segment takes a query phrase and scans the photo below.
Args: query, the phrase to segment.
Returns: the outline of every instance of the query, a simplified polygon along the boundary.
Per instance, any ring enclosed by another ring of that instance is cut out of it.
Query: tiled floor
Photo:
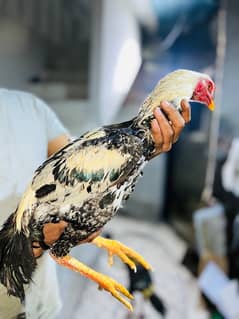
[[[154,269],[153,276],[155,283],[155,289],[157,293],[163,300],[168,310],[165,319],[206,319],[207,315],[200,306],[200,298],[196,283],[187,270],[182,267],[179,262],[185,251],[185,245],[167,226],[147,223],[139,221],[117,217],[113,219],[105,229],[113,234],[114,237],[138,251],[152,264]],[[98,290],[96,284],[85,279],[79,275],[68,270],[61,268],[59,272],[62,290],[61,289],[64,306],[59,319],[117,319],[140,318],[139,313],[143,307],[144,318],[151,319],[161,318],[159,314],[154,311],[148,303],[144,303],[140,295],[136,296],[135,312],[130,316],[126,309],[109,294],[103,291]],[[107,253],[88,244],[74,249],[73,254],[79,259],[89,265],[96,270],[112,276],[113,278],[127,286],[127,271],[120,261],[116,260],[114,266],[110,268],[107,264]]]

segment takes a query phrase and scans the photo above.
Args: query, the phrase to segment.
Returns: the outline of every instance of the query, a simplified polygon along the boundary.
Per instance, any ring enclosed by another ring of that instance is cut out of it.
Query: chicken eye
[[[213,88],[212,83],[209,82],[208,84],[208,88],[209,92],[211,92]]]

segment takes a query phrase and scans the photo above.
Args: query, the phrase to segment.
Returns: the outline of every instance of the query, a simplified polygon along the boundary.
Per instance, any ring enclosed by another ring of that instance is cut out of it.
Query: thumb
[[[64,231],[68,224],[68,223],[64,221],[61,221],[57,224],[59,225],[59,229],[62,233]]]

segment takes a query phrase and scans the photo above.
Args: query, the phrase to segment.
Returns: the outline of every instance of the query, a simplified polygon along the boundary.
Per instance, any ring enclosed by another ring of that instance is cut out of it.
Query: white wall
[[[44,63],[45,49],[45,44],[35,35],[33,36],[30,31],[20,24],[6,18],[0,20],[0,87],[30,91],[34,92],[37,90],[31,90],[32,86],[27,83],[30,77],[41,72]],[[60,118],[64,124],[70,131],[72,135],[77,136],[81,135],[83,132],[96,126],[94,114],[88,113],[89,106],[89,102],[85,101],[69,101],[63,100],[61,101],[50,102],[49,104]],[[40,97],[45,95],[39,94]]]
[[[96,32],[95,36],[98,42],[102,47],[95,50],[93,58],[96,68],[92,66],[91,71],[91,79],[94,83],[94,93],[90,101],[57,101],[49,103],[69,130],[73,136],[78,136],[87,130],[95,128],[101,122],[110,122],[119,109],[123,99],[128,91],[130,83],[134,80],[139,64],[127,63],[128,56],[126,51],[124,58],[119,58],[125,43],[129,40],[135,42],[135,53],[137,54],[139,47],[139,37],[138,26],[134,17],[126,9],[124,5],[124,0],[120,1],[103,0],[104,6],[104,15],[106,18],[103,23],[101,32]],[[44,47],[38,39],[34,40],[28,30],[21,26],[6,19],[0,21],[0,86],[10,88],[14,88],[26,90],[29,88],[27,81],[30,77],[40,71],[43,64],[44,56]],[[156,220],[163,202],[164,192],[164,173],[166,157],[163,155],[151,162],[146,168],[144,176],[139,182],[136,189],[127,205],[127,209],[132,215]],[[129,119],[135,115],[138,109],[138,105],[133,108],[125,108],[121,110],[125,114],[118,114],[114,120],[118,122]],[[114,83],[114,78],[117,77],[117,61],[122,64],[118,68],[118,73],[119,80]],[[102,119],[99,121],[99,113]],[[100,18],[98,22],[103,22]],[[126,73],[131,69],[131,73]],[[102,39],[103,43],[99,40]]]
[[[78,135],[82,130],[77,127],[75,119],[84,117],[84,113],[92,118],[94,123],[102,124],[111,122],[121,105],[137,73],[140,63],[140,38],[137,20],[135,16],[128,7],[126,0],[98,0],[94,7],[95,14],[93,18],[94,29],[92,34],[93,38],[90,82],[94,84],[94,90],[91,90],[91,97],[87,104],[87,107],[82,109],[82,103],[79,101],[80,111],[77,107],[77,101],[69,103],[65,101],[58,103],[54,103],[54,109],[60,116],[73,133]],[[19,23],[7,18],[1,18],[0,25],[0,86],[2,87],[26,90],[31,90],[27,82],[30,77],[39,73],[42,69],[45,53],[45,44],[34,33],[34,37],[29,30]]]
[[[27,89],[27,80],[38,72],[41,68],[43,62],[44,52],[39,39],[31,37],[30,32],[21,25],[6,18],[1,18],[0,23],[0,87],[23,89]]]
[[[95,68],[91,70],[91,81],[93,81],[94,90],[93,91],[93,104],[97,103],[98,112],[101,123],[110,123],[122,104],[133,82],[141,64],[141,56],[139,27],[137,19],[128,6],[126,0],[103,0],[96,6],[97,11],[94,18],[98,20],[95,25],[93,40],[94,40],[93,47],[94,51],[92,64]]]

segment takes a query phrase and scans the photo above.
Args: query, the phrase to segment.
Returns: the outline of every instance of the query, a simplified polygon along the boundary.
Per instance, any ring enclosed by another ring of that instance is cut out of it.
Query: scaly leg
[[[113,296],[126,306],[131,312],[133,309],[132,305],[120,295],[120,293],[130,299],[133,299],[133,296],[129,293],[127,289],[116,281],[111,278],[107,276],[97,272],[80,262],[76,259],[68,255],[67,255],[63,257],[57,257],[54,255],[50,253],[50,256],[59,264],[79,273],[84,276],[98,283],[100,288],[105,289],[105,290],[110,292]]]
[[[119,242],[115,240],[103,238],[103,237],[98,236],[90,243],[92,243],[101,248],[105,248],[108,252],[109,256],[109,264],[112,265],[113,263],[113,256],[116,255],[133,270],[136,271],[136,266],[135,262],[141,264],[144,268],[149,269],[147,270],[152,269],[151,265],[139,254],[133,250]]]

